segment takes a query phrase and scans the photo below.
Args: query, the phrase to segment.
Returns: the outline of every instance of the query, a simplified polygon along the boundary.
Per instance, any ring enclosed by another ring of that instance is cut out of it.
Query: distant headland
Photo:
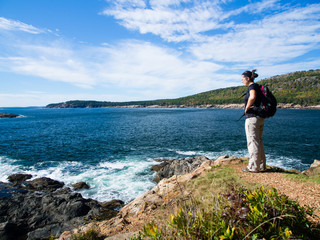
[[[247,90],[245,86],[239,86],[237,87],[229,87],[205,92],[189,96],[173,99],[121,102],[99,101],[76,100],[59,103],[55,103],[47,105],[46,108],[106,108],[111,107],[134,108],[219,108],[243,108],[243,98],[241,97]],[[271,77],[257,82],[259,84],[268,86],[277,99],[279,108],[305,108],[320,109],[320,70],[310,70],[308,71],[295,72]]]

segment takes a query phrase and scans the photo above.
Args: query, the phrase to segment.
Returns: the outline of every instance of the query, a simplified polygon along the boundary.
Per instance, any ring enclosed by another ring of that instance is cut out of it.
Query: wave
[[[90,189],[78,191],[86,198],[91,198],[102,202],[114,199],[119,199],[128,202],[152,188],[155,184],[152,180],[156,174],[150,171],[150,166],[158,164],[151,159],[145,158],[141,156],[129,156],[112,161],[105,159],[96,164],[72,161],[56,162],[41,162],[29,167],[23,165],[20,160],[10,158],[6,156],[0,156],[0,181],[7,182],[7,177],[12,174],[17,173],[24,173],[31,174],[33,178],[44,177],[48,177],[65,183],[67,187],[72,187],[72,184],[83,181],[90,185]],[[174,154],[169,159],[198,156],[205,156],[213,161],[221,155],[226,155],[240,157],[244,157],[248,155],[247,150],[213,152],[207,151],[185,151],[177,149],[167,149]],[[310,165],[302,163],[300,159],[282,156],[278,156],[274,154],[267,154],[267,164],[286,169],[296,169],[301,171],[307,169]]]
[[[31,174],[33,178],[44,177],[48,177],[65,183],[67,187],[71,187],[72,184],[82,181],[84,181],[90,185],[90,189],[78,191],[86,198],[91,198],[102,202],[114,199],[120,199],[126,202],[128,202],[152,188],[155,184],[152,180],[155,174],[148,169],[156,163],[149,160],[142,160],[135,158],[129,158],[112,162],[104,161],[96,165],[91,165],[79,162],[62,162],[57,165],[41,169],[41,163],[31,167],[25,167],[19,164],[20,161],[1,156],[0,159],[0,181],[7,182],[7,177],[12,174],[17,173],[22,173]]]
[[[227,155],[231,156],[242,157],[246,155],[246,151],[245,150],[233,151],[225,151],[213,152],[207,151],[209,152],[203,151],[187,151],[179,150],[169,149],[169,151],[175,152],[180,155],[191,157],[196,156],[204,156],[212,160],[214,160],[223,155]]]
[[[11,159],[5,156],[0,156],[0,181],[3,182],[8,182],[7,177],[13,173],[18,172],[20,169],[19,165],[16,165],[17,161],[18,160]]]

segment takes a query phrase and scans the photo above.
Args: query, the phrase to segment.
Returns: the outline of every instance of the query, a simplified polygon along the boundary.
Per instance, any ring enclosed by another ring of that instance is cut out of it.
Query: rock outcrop
[[[151,171],[154,171],[158,173],[154,179],[155,182],[158,182],[165,178],[169,178],[175,175],[181,175],[192,172],[194,170],[200,166],[203,162],[210,161],[209,159],[204,156],[199,156],[191,158],[173,159],[168,160],[166,159],[160,160],[162,159],[157,159],[158,162],[162,163],[151,167]]]
[[[168,160],[156,159],[160,164],[156,165],[151,168],[153,171],[157,171],[159,182],[155,187],[135,199],[123,207],[117,216],[109,220],[98,223],[97,226],[102,234],[110,237],[106,238],[111,240],[116,239],[118,240],[127,239],[132,236],[147,222],[151,219],[158,210],[158,214],[163,214],[161,210],[163,208],[174,208],[176,205],[175,201],[183,194],[179,190],[179,185],[187,182],[200,176],[210,169],[214,166],[222,164],[227,164],[227,162],[244,162],[238,158],[225,156],[218,161],[213,161],[203,156],[191,158]],[[89,225],[63,233],[58,240],[70,240],[72,234],[80,230],[85,231],[91,227]]]
[[[176,205],[175,200],[187,193],[182,191],[179,185],[193,180],[204,174],[213,167],[221,165],[227,165],[242,164],[249,159],[245,158],[239,158],[232,156],[224,155],[213,161],[204,157],[197,157],[189,159],[182,159],[168,160],[156,159],[160,164],[154,166],[150,169],[161,174],[160,179],[157,185],[153,188],[135,199],[123,207],[116,217],[109,220],[100,222],[96,224],[101,234],[109,240],[123,240],[128,239],[138,233],[145,224],[152,221],[156,221],[158,216],[163,215],[163,210],[168,208],[173,209]],[[90,229],[91,225],[85,225],[64,233],[60,236],[59,240],[70,240],[73,233]],[[311,165],[310,169],[320,169],[320,161],[316,161]],[[202,162],[196,169],[192,170],[191,162],[197,163]],[[184,163],[187,167],[182,170],[180,165]],[[184,173],[187,169],[191,169],[189,173]],[[172,169],[168,170],[171,165]]]
[[[313,160],[315,161],[311,164],[310,168],[302,172],[302,173],[307,175],[308,176],[320,176],[320,161],[318,160]]]
[[[121,202],[113,203],[115,202],[101,204],[95,200],[89,199],[84,199],[81,194],[72,192],[70,188],[62,188],[65,183],[48,178],[40,178],[29,181],[24,181],[30,179],[30,175],[22,174],[16,174],[8,177],[11,183],[0,183],[0,235],[2,240],[11,239],[43,239],[52,236],[58,236],[63,232],[80,225],[84,225],[88,220],[95,218],[104,219],[108,219],[115,216],[118,212],[113,209],[122,205]]]

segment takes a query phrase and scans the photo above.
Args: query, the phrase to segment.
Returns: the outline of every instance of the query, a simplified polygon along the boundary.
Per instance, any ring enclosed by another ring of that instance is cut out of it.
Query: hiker
[[[258,116],[257,110],[261,103],[261,98],[260,89],[258,84],[254,83],[254,79],[258,77],[255,69],[251,71],[245,71],[242,75],[242,81],[244,85],[248,87],[247,91],[244,98],[245,104],[245,111],[244,113],[246,117],[245,124],[245,129],[247,141],[248,150],[249,154],[249,162],[248,166],[241,171],[250,172],[258,172],[266,168],[266,161],[263,143],[262,139],[264,124],[264,118]]]

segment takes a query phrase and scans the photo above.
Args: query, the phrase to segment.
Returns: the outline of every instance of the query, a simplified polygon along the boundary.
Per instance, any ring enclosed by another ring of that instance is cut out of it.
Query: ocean
[[[104,201],[119,199],[128,202],[155,186],[153,180],[155,173],[150,171],[151,166],[157,164],[153,159],[160,158],[184,158],[203,155],[211,159],[215,159],[219,156],[226,155],[241,157],[248,156],[244,127],[244,119],[237,121],[244,111],[240,109],[161,109],[139,108],[134,109],[120,108],[80,109],[50,109],[31,107],[29,108],[0,108],[0,112],[6,112],[23,115],[23,117],[12,119],[0,119],[0,181],[7,182],[7,176],[14,173],[28,173],[36,177],[48,177],[65,182],[67,186],[80,181],[85,181],[92,187],[88,190],[79,191],[84,197]],[[291,169],[306,170],[315,159],[320,159],[320,110],[294,109],[279,109],[274,117],[265,120],[264,137],[264,144],[268,165]]]

